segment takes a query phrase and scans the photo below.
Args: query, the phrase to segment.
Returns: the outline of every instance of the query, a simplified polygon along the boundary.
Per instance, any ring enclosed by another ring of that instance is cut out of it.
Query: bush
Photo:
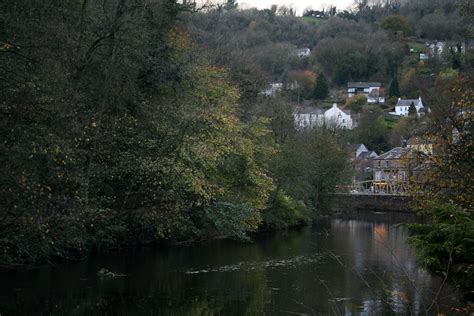
[[[241,240],[248,240],[247,232],[256,232],[262,220],[261,217],[260,212],[244,205],[239,205],[221,202],[219,203],[215,203],[204,207],[202,216],[199,218],[202,221],[203,233],[206,237],[214,237],[223,236]]]
[[[422,214],[431,217],[431,224],[413,224],[407,225],[411,235],[409,239],[409,243],[417,248],[419,255],[419,260],[422,265],[434,274],[451,279],[457,283],[461,288],[466,289],[473,288],[474,284],[474,239],[474,221],[471,212],[452,203],[446,202],[429,202]]]
[[[294,200],[294,199],[284,193],[283,191],[279,190],[277,192],[271,209],[266,211],[263,216],[264,226],[270,229],[283,229],[304,223],[308,223],[310,220],[309,212],[303,202]]]

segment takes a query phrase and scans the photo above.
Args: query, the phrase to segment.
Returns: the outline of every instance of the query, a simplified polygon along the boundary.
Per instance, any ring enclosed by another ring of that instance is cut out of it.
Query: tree
[[[413,98],[411,99],[417,98],[421,95],[421,91],[420,84],[421,81],[415,68],[409,68],[405,73],[402,78],[400,85],[400,89],[401,95],[402,95],[408,98]]]
[[[405,36],[409,35],[411,29],[408,22],[404,16],[398,15],[394,15],[392,16],[387,17],[382,21],[381,26],[381,28],[389,32],[390,34],[395,35],[401,34]]]
[[[362,143],[366,145],[370,148],[378,152],[382,151],[386,151],[389,147],[388,143],[388,139],[389,131],[383,115],[383,111],[379,108],[374,106],[363,108],[358,126],[354,130],[354,143]]]
[[[329,91],[328,84],[326,80],[326,79],[322,73],[321,73],[317,75],[317,77],[313,95],[315,99],[320,99],[318,100],[324,99],[329,95]]]
[[[288,73],[288,83],[297,93],[299,97],[307,98],[311,98],[315,87],[316,75],[314,72],[306,70],[293,70]]]
[[[432,220],[429,224],[409,225],[410,231],[412,235],[409,241],[418,248],[420,261],[429,271],[443,278],[445,282],[452,282],[463,291],[470,291],[474,283],[473,255],[472,251],[474,236],[474,217],[472,188],[474,184],[474,178],[472,166],[473,139],[472,126],[473,119],[474,81],[472,74],[446,79],[440,76],[437,83],[437,93],[431,117],[432,123],[427,136],[435,146],[434,153],[430,158],[430,167],[426,176],[423,195],[417,195],[416,202],[420,213]]]
[[[392,97],[400,97],[400,90],[398,80],[396,77],[394,77],[390,85],[389,92],[389,96]]]
[[[226,10],[230,10],[237,9],[238,5],[237,1],[235,0],[227,0],[227,1],[224,6],[224,7]]]
[[[391,147],[398,147],[402,145],[403,141],[407,140],[416,135],[422,135],[424,131],[420,129],[420,122],[418,122],[416,117],[410,116],[402,116],[398,121],[393,127],[390,133],[389,142]]]
[[[346,100],[346,107],[355,113],[359,113],[362,111],[363,107],[363,106],[367,104],[367,98],[365,95],[361,94],[358,94],[351,97]]]
[[[412,101],[409,107],[408,115],[411,116],[416,116],[417,114],[417,110],[414,103]]]

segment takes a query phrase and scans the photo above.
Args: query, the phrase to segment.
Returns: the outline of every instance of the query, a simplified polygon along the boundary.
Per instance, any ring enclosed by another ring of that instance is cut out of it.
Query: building
[[[425,62],[423,61],[428,61],[429,59],[429,55],[425,53],[420,53],[420,61]]]
[[[302,49],[298,49],[297,52],[298,57],[302,58],[309,57],[311,54],[311,49],[309,48],[300,48]]]
[[[358,144],[350,146],[351,154],[351,158],[350,162],[354,171],[354,181],[364,181],[372,178],[372,173],[373,159],[379,157],[375,151],[369,151],[364,144]]]
[[[473,50],[474,48],[474,39],[467,39],[469,40],[465,40],[462,46],[463,46],[463,51],[466,52],[470,50]]]
[[[362,94],[366,96],[368,103],[385,103],[385,98],[383,95],[382,84],[378,82],[348,82],[347,87],[348,97],[352,97],[358,94]]]
[[[420,96],[418,99],[403,99],[399,98],[397,103],[395,107],[395,112],[391,112],[389,113],[398,116],[408,116],[409,114],[409,109],[412,103],[414,105],[418,116],[419,117],[426,112],[421,98]]]
[[[321,109],[308,106],[298,107],[296,111],[293,113],[295,124],[295,126],[299,129],[312,128],[320,125],[320,123],[324,118],[324,111]]]
[[[409,177],[409,163],[410,149],[403,147],[397,147],[381,155],[373,160],[373,179],[376,181],[400,181],[404,182],[408,181]]]
[[[312,128],[324,124],[332,124],[339,128],[350,129],[354,128],[353,122],[350,111],[343,111],[334,103],[332,107],[328,110],[324,111],[320,109],[311,107],[301,107],[297,108],[293,115],[294,116],[295,126],[300,129],[308,128]]]
[[[422,178],[424,172],[429,164],[428,161],[428,156],[414,148],[406,147],[397,147],[373,159],[373,178],[375,181],[396,182],[408,182],[412,176],[417,175],[418,178]]]
[[[332,107],[326,111],[324,113],[324,118],[325,122],[335,124],[337,127],[347,129],[351,129],[355,126],[353,126],[353,122],[350,111],[344,111],[340,109],[339,108],[335,102]]]
[[[355,144],[350,147],[351,153],[352,156],[356,158],[360,156],[362,153],[369,152],[369,151],[365,145],[363,144]]]
[[[436,56],[441,56],[445,48],[446,44],[445,42],[439,41],[433,41],[429,42],[426,42],[426,45],[429,50],[429,55],[433,57]]]
[[[418,136],[415,136],[410,138],[407,142],[407,147],[413,150],[415,150],[429,156],[433,156],[433,144],[424,140],[424,139]]]
[[[272,83],[268,85],[267,89],[266,89],[261,93],[264,95],[268,97],[274,97],[283,90],[283,83]]]

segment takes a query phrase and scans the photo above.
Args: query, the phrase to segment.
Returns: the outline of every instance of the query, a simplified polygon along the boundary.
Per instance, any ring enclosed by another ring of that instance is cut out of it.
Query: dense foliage
[[[453,200],[456,210],[472,210],[472,202],[464,189],[472,187],[472,173],[465,170],[472,158],[472,125],[463,118],[472,111],[472,73],[474,60],[472,52],[462,52],[461,43],[468,34],[472,9],[466,2],[459,17],[459,5],[447,0],[388,1],[383,4],[359,1],[355,11],[308,11],[305,17],[297,17],[291,8],[273,6],[264,10],[240,10],[236,0],[200,9],[191,1],[162,0],[62,1],[4,1],[0,3],[0,128],[1,140],[0,219],[0,265],[9,267],[39,264],[65,258],[78,259],[91,252],[137,244],[203,239],[223,236],[243,239],[260,228],[282,228],[307,222],[314,214],[326,211],[331,191],[348,179],[346,143],[363,143],[378,153],[428,129],[428,120],[435,123],[431,133],[443,141],[432,188],[439,200]],[[347,81],[391,81],[388,106],[368,106],[366,98],[354,97],[345,103],[357,115],[357,128],[350,132],[327,125],[309,130],[294,129],[293,107],[309,100],[325,107],[331,102],[344,102]],[[394,123],[385,118],[398,96],[416,98],[422,94],[433,111],[429,118],[410,117]],[[417,49],[424,39],[445,40],[450,49],[426,63],[420,61]],[[282,90],[273,98],[265,98],[262,92],[269,83],[282,83]],[[311,48],[311,56],[298,56],[298,48]]]
[[[285,180],[276,158],[291,141],[275,135],[283,131],[271,128],[271,124],[284,124],[288,133],[293,130],[292,120],[271,121],[266,113],[241,121],[249,94],[245,88],[242,93],[228,78],[236,75],[229,66],[231,74],[205,57],[196,56],[197,47],[187,32],[185,21],[197,8],[172,0],[136,1],[36,1],[20,2],[7,0],[0,3],[0,65],[2,76],[0,82],[1,180],[0,265],[9,267],[80,258],[90,252],[130,245],[223,236],[241,238],[262,226],[262,212],[280,227],[299,224],[309,218],[309,210],[320,206],[313,200],[276,188]],[[330,185],[321,189],[315,183],[305,189],[331,190]],[[241,78],[252,85],[253,78],[240,72]],[[338,145],[332,138],[328,143]]]
[[[448,280],[452,281],[464,291],[471,290],[474,283],[473,256],[472,252],[474,239],[474,218],[472,189],[474,178],[472,167],[473,161],[473,103],[474,99],[472,74],[448,76],[444,73],[439,76],[437,86],[439,90],[437,106],[433,108],[432,125],[427,135],[435,145],[424,194],[416,198],[417,205],[421,213],[430,218],[431,223],[424,225],[409,225],[412,236],[409,241],[420,250],[420,260],[429,270]],[[472,292],[465,292],[469,296],[472,301]]]

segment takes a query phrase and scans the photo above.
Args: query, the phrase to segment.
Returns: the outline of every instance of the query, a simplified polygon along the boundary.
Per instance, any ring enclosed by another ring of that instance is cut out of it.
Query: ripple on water
[[[202,269],[190,269],[184,272],[187,274],[196,274],[216,272],[224,273],[225,272],[234,272],[238,271],[243,272],[248,272],[258,270],[268,269],[283,268],[288,268],[293,269],[297,267],[302,265],[313,264],[321,263],[322,259],[322,255],[318,255],[308,256],[302,255],[287,259],[273,259],[264,261],[250,262],[240,262],[235,264],[215,267],[210,267]]]

